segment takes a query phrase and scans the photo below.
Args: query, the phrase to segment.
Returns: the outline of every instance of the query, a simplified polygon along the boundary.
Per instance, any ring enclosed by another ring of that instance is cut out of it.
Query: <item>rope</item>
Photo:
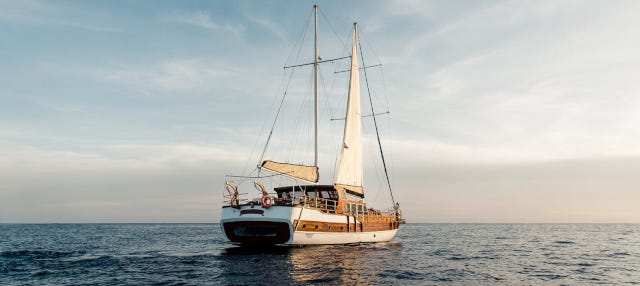
[[[364,57],[362,51],[362,47],[359,41],[358,41],[363,68],[368,95],[370,103],[373,120],[376,133],[376,136],[382,161],[386,179],[389,189],[392,201],[394,205],[396,204],[393,193],[388,173],[386,164],[382,147],[378,130],[378,127],[374,109],[370,90],[369,85],[366,69],[366,65],[364,61]]]
[[[291,83],[295,69],[292,69],[288,80],[281,100],[271,127],[264,147],[257,165],[259,168],[263,160],[272,136],[273,135],[273,131],[277,122],[279,115],[284,104],[288,89]],[[308,19],[302,34],[300,44],[298,47],[298,51],[296,55],[296,63],[299,58],[301,53],[304,40],[306,37],[312,13],[308,18]],[[289,60],[295,50],[294,48],[288,57]]]

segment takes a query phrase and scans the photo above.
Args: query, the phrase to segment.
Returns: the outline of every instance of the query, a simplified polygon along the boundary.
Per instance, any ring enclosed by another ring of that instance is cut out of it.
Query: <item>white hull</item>
[[[292,242],[286,244],[297,245],[312,245],[335,244],[371,243],[391,241],[395,236],[397,232],[397,228],[393,230],[365,232],[340,233],[330,232],[317,232],[295,231],[294,233]]]
[[[263,208],[258,205],[252,207],[247,205],[244,205],[237,208],[226,207],[222,209],[221,228],[229,240],[234,241],[225,231],[224,227],[225,223],[252,222],[258,225],[262,222],[272,222],[287,223],[289,232],[289,239],[285,242],[280,244],[289,245],[311,245],[334,244],[343,244],[385,242],[394,239],[398,229],[375,231],[368,231],[364,232],[351,230],[350,232],[312,231],[294,231],[296,221],[307,221],[333,223],[346,224],[350,223],[355,230],[360,229],[355,226],[361,223],[352,216],[325,213],[319,210],[299,207],[283,206],[273,206],[269,208]]]

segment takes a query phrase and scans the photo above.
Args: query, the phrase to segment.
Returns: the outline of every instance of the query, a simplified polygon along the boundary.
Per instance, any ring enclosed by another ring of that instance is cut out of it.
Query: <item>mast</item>
[[[314,53],[314,129],[315,133],[314,140],[314,166],[318,167],[318,22],[317,15],[318,7],[317,3],[314,7],[315,28]]]

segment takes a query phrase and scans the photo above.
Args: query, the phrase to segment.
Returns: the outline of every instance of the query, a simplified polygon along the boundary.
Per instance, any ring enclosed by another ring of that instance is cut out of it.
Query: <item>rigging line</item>
[[[294,231],[296,231],[300,222],[302,213],[302,212],[305,208],[304,203],[301,207],[299,215],[294,228]],[[299,183],[297,179],[294,179],[295,182],[302,194],[303,199],[304,197],[304,191],[302,187]],[[295,197],[295,191],[296,189],[295,186],[292,193],[293,197]]]
[[[348,47],[347,45],[338,34],[334,28],[331,24],[331,20],[330,22],[326,14],[324,14],[323,10],[319,9],[321,15],[323,16],[327,23],[330,28],[336,37],[342,44],[343,48],[348,55],[349,53]]]
[[[229,175],[225,175],[225,178],[234,178],[251,179],[267,178],[271,177],[280,176],[283,174],[281,173],[276,173],[278,174],[274,174],[265,176],[243,176]]]
[[[376,133],[376,136],[382,160],[387,183],[390,193],[392,201],[395,207],[396,202],[394,198],[388,173],[385,160],[383,151],[379,135],[377,122],[374,109],[367,75],[366,68],[362,71],[364,71],[365,80],[367,88],[368,95],[370,103],[373,120]],[[364,61],[364,57],[362,51],[362,47],[358,40],[358,42],[363,66],[367,67]]]
[[[336,150],[340,150],[340,149],[342,145],[342,141],[340,137],[340,132],[336,130],[336,128],[332,125],[334,124],[329,124],[332,130],[332,136],[333,134],[334,136],[334,141]],[[336,174],[338,167],[338,161],[340,156],[340,152],[335,152],[333,167],[332,174],[332,181],[336,181]],[[337,75],[334,71],[338,68],[344,68],[340,66],[339,66],[334,69],[333,78],[333,83],[332,83],[335,87],[336,78],[337,80]],[[335,101],[340,101],[342,98],[339,96],[344,96],[345,91],[343,90],[341,93],[334,95],[340,97]],[[350,65],[350,63],[345,63],[344,65],[346,69],[347,64]],[[333,116],[329,117],[333,119]],[[348,34],[351,35],[351,32]],[[333,133],[335,131],[337,133]],[[349,51],[346,52],[349,53]]]
[[[331,101],[330,95],[334,94],[334,91],[336,79],[335,72],[333,75],[332,84],[330,89],[325,88],[327,85],[325,79],[324,73],[320,73],[320,79],[321,83],[324,88],[325,92],[323,94],[325,108],[328,118],[333,118],[333,115],[330,103]],[[340,149],[341,144],[338,139],[337,133],[338,134],[336,129],[330,122],[329,125],[330,134],[333,140],[333,145],[334,143],[336,149]],[[331,181],[335,181],[335,177],[336,167],[338,159],[339,153],[334,153],[334,161],[333,168],[330,169],[331,173]]]
[[[274,119],[270,130],[264,147],[261,155],[257,165],[259,169],[261,162],[262,162],[273,133],[273,131],[277,122],[277,120],[280,114],[280,112],[284,104],[284,101],[286,97],[288,88],[293,76],[293,71],[292,71],[289,77],[289,79],[278,108]]]
[[[375,51],[372,44],[371,43],[365,35],[361,35],[363,36],[359,38],[363,38],[366,43],[367,43],[369,48],[374,55],[379,65],[382,65],[380,58]]]
[[[373,47],[373,46],[366,35],[362,35],[360,38],[365,39],[363,40],[367,43],[370,50],[372,52],[378,63],[378,64],[368,67],[381,66],[382,66],[382,62],[380,58]],[[380,68],[380,73],[382,78],[383,86],[383,93],[385,102],[388,110],[390,109],[389,104],[388,93],[386,85],[386,79],[384,75],[384,69]]]
[[[312,146],[314,145],[308,143],[313,141],[309,139],[313,130],[311,125],[313,122],[313,112],[310,111],[313,105],[313,96],[303,96],[299,106],[298,107],[296,115],[291,119],[291,129],[290,138],[292,139],[287,140],[288,146],[286,156],[287,160],[290,161],[304,162],[304,156],[308,150],[304,147]],[[306,84],[309,90],[313,90],[313,74],[310,74]]]
[[[358,69],[362,70],[366,68],[370,68],[382,66],[382,64],[375,64],[377,65],[373,65],[364,67],[364,66]],[[338,73],[350,72],[350,70],[344,70],[340,71],[333,72],[337,74]]]
[[[307,151],[304,147],[311,145],[308,144],[311,130],[313,130],[310,125],[313,122],[312,117],[313,113],[309,111],[313,105],[313,97],[309,96],[304,96],[297,116],[293,127],[294,132],[292,138],[294,138],[291,142],[292,144],[289,150],[289,161],[295,160],[300,162],[304,162],[303,155]],[[308,84],[312,86],[313,84],[313,75],[311,75]],[[306,134],[303,132],[306,131]]]
[[[334,72],[332,78],[331,87],[327,90],[325,79],[323,74],[320,74],[320,77],[322,85],[327,92],[323,93],[324,99],[325,109],[328,115],[328,118],[333,118],[332,108],[330,104],[331,100],[330,95],[334,94],[336,83],[336,77]],[[336,149],[339,149],[340,143],[337,139],[337,135],[336,128],[330,122],[329,126],[330,134]],[[335,181],[335,172],[337,161],[338,153],[335,153],[334,157],[334,161],[333,168],[329,171],[332,171],[331,177],[331,181]]]
[[[380,68],[380,74],[382,78],[383,91],[384,101],[385,101],[387,110],[390,110],[390,102],[389,100],[385,74],[383,68]],[[373,46],[366,35],[362,35],[362,37],[367,44],[371,51],[377,60],[382,66],[382,62],[380,58],[377,54]],[[395,178],[395,168],[393,168],[394,164],[394,154],[390,152],[388,160],[389,158],[391,176]],[[387,125],[386,130],[391,134],[393,129],[391,126],[391,121],[387,121]],[[391,149],[393,149],[393,141],[388,141],[388,144],[391,145]]]
[[[381,115],[388,114],[391,112],[387,111],[386,112],[382,112],[374,114],[361,115],[362,118],[369,117],[376,115]],[[331,118],[331,121],[345,120],[347,118]]]
[[[292,70],[289,76],[289,78],[285,87],[283,95],[275,116],[264,147],[261,155],[257,165],[259,171],[260,170],[260,166],[263,160],[272,136],[278,118],[281,110],[284,104],[284,101],[286,97],[288,89],[291,83],[293,76],[295,70]],[[304,40],[306,37],[313,13],[313,9],[303,30],[300,41],[300,45],[298,47],[298,51],[296,55],[296,62],[300,57]],[[290,54],[287,59],[288,61],[295,50],[293,48]]]
[[[299,42],[300,44],[298,48],[298,53],[296,57],[296,62],[299,58],[300,52],[308,31],[309,26],[313,15],[313,9],[312,9],[307,19],[307,21],[303,30],[299,38]],[[296,48],[292,49],[285,62],[289,62],[293,53],[295,49]]]
[[[390,108],[387,86],[386,85],[386,80],[384,71],[381,67],[380,72],[382,79],[383,89],[384,101],[386,105],[387,110],[391,109]],[[368,37],[364,34],[359,38],[364,39],[377,61],[378,65],[382,65],[382,61],[376,52]],[[393,178],[394,171],[393,164],[394,164],[393,153],[391,153],[387,161],[386,159],[384,163],[389,162],[391,168],[389,170]],[[389,127],[386,127],[387,130],[393,130]],[[392,140],[389,144],[393,144]]]
[[[336,61],[348,58],[350,58],[350,56],[346,56],[337,58],[325,60],[320,60],[319,59],[318,64],[323,63]],[[311,63],[300,64],[289,66],[285,66],[282,68],[286,69],[305,66],[316,64],[313,62]]]

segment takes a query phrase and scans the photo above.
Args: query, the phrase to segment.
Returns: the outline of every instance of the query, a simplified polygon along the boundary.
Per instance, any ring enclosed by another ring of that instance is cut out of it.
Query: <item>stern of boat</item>
[[[222,208],[221,219],[221,228],[225,236],[233,243],[247,245],[264,245],[285,244],[290,243],[293,237],[293,226],[291,220],[292,206],[273,206],[266,208],[259,205],[242,205],[237,207],[226,206]]]

